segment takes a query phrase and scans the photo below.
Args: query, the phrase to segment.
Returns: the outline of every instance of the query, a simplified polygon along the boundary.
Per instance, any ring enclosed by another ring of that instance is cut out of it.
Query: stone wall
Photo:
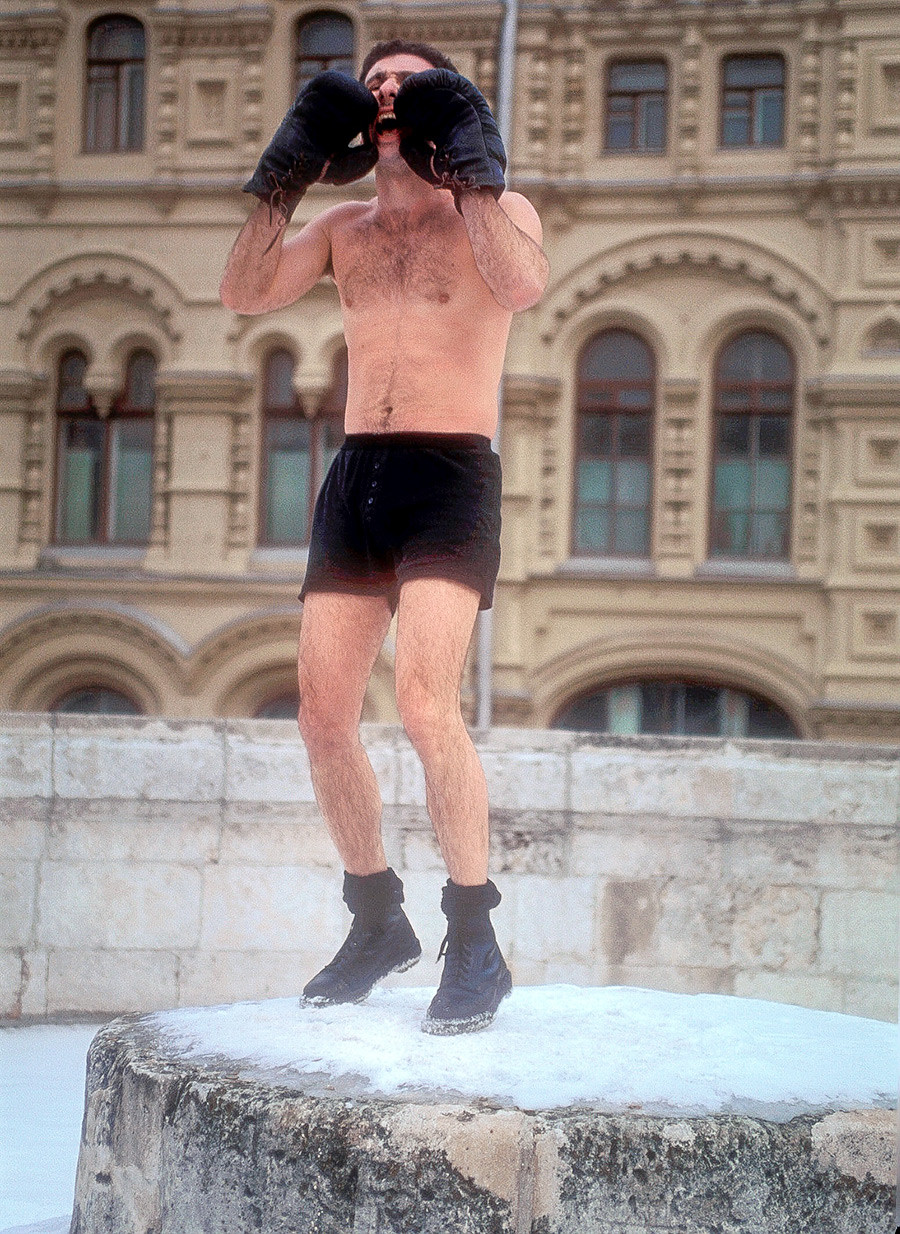
[[[885,1019],[896,1018],[900,761],[894,748],[780,742],[623,738],[519,729],[489,731],[478,742],[489,784],[493,816],[493,874],[505,897],[494,917],[517,983],[619,984],[761,997]],[[291,722],[233,721],[204,723],[18,713],[0,717],[0,901],[0,1012],[8,1017],[136,1011],[291,994],[332,954],[344,935],[347,920],[340,898],[340,866],[317,812],[304,749]],[[406,882],[407,908],[425,947],[424,961],[396,982],[433,985],[443,920],[437,908],[444,873],[425,812],[422,769],[400,728],[366,724],[362,733],[383,791],[387,856]]]

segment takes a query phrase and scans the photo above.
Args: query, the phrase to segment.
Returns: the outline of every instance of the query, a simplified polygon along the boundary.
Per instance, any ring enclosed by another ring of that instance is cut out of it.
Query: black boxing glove
[[[504,174],[507,162],[500,133],[486,100],[474,84],[451,70],[436,68],[411,75],[404,80],[395,98],[394,110],[398,125],[403,131],[399,144],[400,153],[414,172],[433,185],[451,189],[459,209],[458,193],[468,189],[486,188],[498,199],[505,187]]]
[[[348,183],[365,175],[377,162],[377,149],[370,139],[370,127],[379,112],[373,93],[351,76],[334,70],[325,70],[303,86],[261,158],[253,176],[243,187],[243,191],[253,194],[279,210],[286,222],[308,187],[319,180],[338,185]],[[362,145],[350,146],[351,142],[362,133]]]

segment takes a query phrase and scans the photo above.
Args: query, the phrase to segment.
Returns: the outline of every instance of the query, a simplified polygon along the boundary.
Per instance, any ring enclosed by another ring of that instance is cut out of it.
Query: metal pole
[[[518,0],[505,0],[500,42],[496,101],[497,121],[504,147],[511,160],[512,115],[518,11]],[[493,609],[479,612],[477,636],[477,728],[488,729],[492,723]],[[498,422],[492,445],[499,454],[503,408],[503,385],[501,380],[498,395]]]

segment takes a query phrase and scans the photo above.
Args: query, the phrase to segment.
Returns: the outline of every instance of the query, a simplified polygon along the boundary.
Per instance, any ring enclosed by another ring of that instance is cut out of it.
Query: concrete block
[[[510,873],[549,876],[563,876],[572,873],[569,867],[570,829],[564,821],[566,816],[560,812],[552,812],[548,815],[537,815],[528,811],[502,811],[498,818],[492,811],[490,841],[490,868],[498,874]]]
[[[0,735],[0,799],[24,799],[49,797],[52,790],[51,776],[53,732],[51,717],[29,714],[4,713]]]
[[[633,751],[593,750],[575,750],[571,757],[571,809],[591,815],[604,814],[719,818],[730,813],[732,802],[732,771],[727,765],[691,759],[675,760],[648,754],[642,757]]]
[[[721,852],[722,876],[730,883],[747,886],[763,886],[771,883],[784,884],[814,885],[818,883],[817,870],[821,846],[833,844],[833,837],[840,829],[825,828],[814,824],[724,820],[721,826],[722,846]]]
[[[513,947],[517,961],[538,961],[543,963],[559,959],[589,962],[592,954],[595,901],[595,885],[593,879],[564,877],[556,878],[526,875],[517,878]]]
[[[129,865],[145,862],[200,864],[217,859],[221,810],[218,804],[107,798],[96,801],[57,799],[53,804],[47,842],[47,855],[53,862],[121,862]]]
[[[530,810],[563,810],[567,808],[567,761],[561,754],[529,749],[509,750],[500,752],[489,749],[480,752],[488,789],[488,798],[492,809]]]
[[[900,898],[890,893],[856,890],[824,892],[822,899],[821,912],[819,969],[824,972],[895,980],[898,967],[898,913]]]
[[[738,967],[753,969],[807,970],[814,965],[817,949],[818,907],[817,896],[810,890],[795,886],[766,886],[736,891],[735,897],[734,928],[732,959]]]
[[[341,877],[337,871],[289,866],[244,866],[220,865],[208,867],[204,873],[202,925],[200,945],[205,951],[260,950],[312,952],[318,946],[333,954],[346,933],[341,895]]]
[[[837,978],[809,973],[794,973],[744,970],[735,972],[733,993],[739,996],[792,1004],[820,1010],[841,1011],[843,1000],[842,982]]]
[[[299,995],[304,985],[323,963],[319,956],[305,952],[258,950],[234,952],[211,952],[203,950],[188,952],[178,958],[178,1006],[204,1006],[243,1001]]]
[[[815,880],[820,886],[842,889],[856,888],[900,894],[900,828],[886,828],[844,827],[827,829],[827,835],[823,835],[816,852]]]
[[[295,865],[336,869],[340,867],[340,860],[317,807],[307,806],[310,817],[297,817],[299,811],[293,806],[254,804],[243,803],[242,808],[231,807],[228,812],[228,820],[222,829],[219,856],[221,863],[278,866]]]
[[[224,739],[226,767],[225,796],[228,801],[277,802],[311,802],[315,800],[307,752],[296,728],[289,739],[278,740],[251,736],[226,729]]]
[[[677,966],[697,966],[726,967],[731,961],[731,921],[733,889],[725,885],[698,884],[679,880],[672,880],[667,882],[659,897],[659,916],[656,928],[657,953],[661,961]]]
[[[35,798],[30,800],[14,799],[0,800],[0,852],[6,859],[33,861],[44,855],[47,838],[50,798]]]
[[[49,954],[46,949],[34,949],[26,952],[23,957],[22,972],[21,1010],[22,1016],[44,1016],[48,1014],[47,997]]]
[[[176,959],[174,954],[165,951],[129,950],[54,949],[49,954],[47,1009],[50,1014],[74,1011],[104,1013],[140,1012],[162,1010],[174,1006],[177,998]]]
[[[577,876],[596,876],[623,881],[668,877],[690,871],[699,879],[720,879],[722,863],[722,847],[718,826],[710,824],[689,824],[673,828],[656,823],[622,819],[609,821],[607,825],[597,829],[576,825],[571,842],[570,873]]]
[[[3,949],[0,953],[0,1018],[18,1019],[22,1013],[23,964],[21,952],[13,949]]]
[[[896,825],[900,803],[900,786],[896,768],[873,766],[745,758],[734,766],[734,817],[775,821],[857,824],[869,826]]]
[[[47,862],[42,866],[38,898],[37,940],[48,947],[74,949],[133,948],[137,950],[192,946],[197,944],[200,924],[201,871],[184,865],[144,862],[133,864],[103,862]]]
[[[0,943],[0,947],[25,947],[32,938],[34,926],[37,875],[38,867],[36,862],[16,861],[1,861],[0,866]]]
[[[63,798],[140,798],[165,801],[179,800],[200,802],[221,799],[224,791],[225,775],[224,751],[221,734],[209,724],[159,720],[145,722],[139,726],[91,727],[61,726],[56,733],[54,756],[54,791]]]

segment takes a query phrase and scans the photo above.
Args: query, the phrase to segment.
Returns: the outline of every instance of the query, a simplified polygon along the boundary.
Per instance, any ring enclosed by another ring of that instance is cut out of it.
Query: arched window
[[[129,357],[124,388],[113,404],[108,418],[100,418],[84,385],[87,362],[82,352],[70,351],[60,360],[57,399],[58,438],[57,539],[62,544],[146,544],[151,528],[152,450],[156,362],[150,351],[138,350]]]
[[[254,718],[265,719],[286,719],[297,720],[299,705],[299,693],[294,690],[279,694],[269,699],[258,707],[254,714]]]
[[[643,340],[630,331],[611,329],[594,336],[583,348],[578,363],[577,411],[573,551],[577,554],[644,557],[650,552],[652,423],[654,396],[654,364],[651,350]]]
[[[105,714],[131,716],[142,715],[142,709],[133,699],[121,692],[104,686],[88,685],[69,691],[52,706],[51,711],[66,714]]]
[[[333,69],[352,74],[354,70],[354,34],[352,21],[342,14],[322,11],[308,15],[297,24],[296,87],[300,87],[325,69]]]
[[[328,469],[343,440],[343,412],[346,399],[346,355],[336,364],[334,378],[315,419],[307,419],[293,385],[294,359],[287,350],[279,349],[269,353],[264,366],[263,429],[260,542],[271,547],[308,544],[314,502]]]
[[[662,153],[666,146],[666,113],[668,70],[664,61],[629,60],[616,62],[609,66],[607,83],[606,150],[610,152],[643,152]]]
[[[765,560],[786,560],[789,554],[791,482],[791,424],[794,394],[794,363],[784,342],[765,331],[747,331],[731,341],[720,351],[715,374],[715,419],[710,556]]]
[[[87,42],[87,70],[84,150],[88,153],[105,153],[141,150],[143,146],[144,120],[145,35],[142,24],[132,17],[117,15],[98,18],[89,28]]]
[[[785,63],[781,55],[732,55],[724,58],[722,72],[721,143],[726,148],[743,147],[775,147],[783,145],[784,131]]]
[[[608,733],[620,735],[641,734],[775,738],[794,738],[799,736],[793,723],[783,710],[760,696],[729,688],[693,681],[663,679],[619,684],[583,696],[569,703],[560,710],[552,724],[553,728]]]

